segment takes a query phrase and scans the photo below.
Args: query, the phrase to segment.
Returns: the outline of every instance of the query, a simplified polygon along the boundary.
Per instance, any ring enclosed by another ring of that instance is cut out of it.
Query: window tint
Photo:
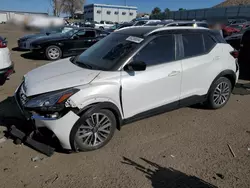
[[[138,61],[142,61],[146,63],[148,65],[154,65],[163,63],[170,62],[175,60],[175,44],[174,37],[171,35],[167,36],[164,36],[156,38],[151,41],[142,49],[135,55],[133,60]]]
[[[216,43],[209,35],[205,34],[203,34],[204,41],[205,47],[206,52],[210,52],[214,47],[216,44]]]
[[[182,36],[184,48],[184,57],[186,58],[203,54],[205,52],[204,50],[203,39],[201,34],[183,34]]]
[[[99,30],[96,31],[98,36],[107,36],[109,33],[105,31]]]
[[[95,32],[93,31],[80,31],[76,34],[78,35],[80,39],[82,39],[90,37],[95,37]]]

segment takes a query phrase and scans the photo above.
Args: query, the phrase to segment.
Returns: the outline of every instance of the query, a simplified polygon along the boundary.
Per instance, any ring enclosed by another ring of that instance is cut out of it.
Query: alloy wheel
[[[82,144],[86,146],[92,146],[90,147],[97,146],[98,146],[107,140],[111,132],[111,121],[109,118],[109,117],[102,113],[94,113],[88,118],[84,121],[84,122],[79,128],[76,135],[77,139],[81,142],[79,143]]]
[[[51,59],[55,59],[59,58],[60,54],[59,50],[56,48],[51,48],[48,50],[48,54]]]
[[[228,99],[230,95],[230,88],[229,84],[225,82],[222,82],[218,84],[214,91],[213,96],[213,100],[216,105],[222,105],[226,102],[227,102]]]

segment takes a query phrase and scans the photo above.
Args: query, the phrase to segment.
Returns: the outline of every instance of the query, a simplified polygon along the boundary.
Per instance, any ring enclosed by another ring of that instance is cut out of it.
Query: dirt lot
[[[0,188],[21,187],[35,188],[45,187],[82,188],[96,187],[145,188],[152,187],[156,188],[163,187],[225,187],[250,188],[250,182],[250,129],[250,95],[242,88],[237,88],[229,103],[223,109],[215,111],[193,108],[185,108],[137,122],[123,127],[121,131],[117,131],[112,141],[102,149],[94,152],[69,154],[57,153],[49,158],[23,145],[18,146],[13,144],[12,140],[8,140],[0,145]],[[34,60],[28,59],[27,52],[12,51],[12,57],[15,64],[16,73],[11,78],[0,90],[0,118],[4,119],[17,113],[15,106],[7,97],[12,96],[25,73],[48,62],[43,60]],[[0,26],[0,35],[8,38],[10,50],[16,46],[16,40],[25,33],[16,29]],[[30,159],[37,156],[44,159],[34,162]],[[232,147],[236,157],[231,155],[228,144]]]

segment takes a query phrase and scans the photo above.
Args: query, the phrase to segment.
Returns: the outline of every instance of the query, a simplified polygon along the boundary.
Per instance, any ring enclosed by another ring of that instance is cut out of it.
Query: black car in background
[[[116,30],[121,29],[127,27],[133,26],[134,23],[132,22],[128,22],[130,23],[116,24],[108,29],[105,30],[108,32],[114,32]]]
[[[75,28],[67,32],[43,37],[35,40],[30,44],[30,48],[33,52],[38,54],[43,53],[47,59],[51,60],[55,60],[59,59],[63,57],[71,56],[80,54],[85,50],[109,34],[109,32],[104,31],[92,28]]]
[[[31,41],[37,38],[41,38],[42,37],[51,35],[61,33],[63,33],[75,28],[76,27],[70,26],[65,26],[61,27],[58,27],[43,29],[38,33],[35,33],[22,36],[24,37],[19,38],[17,42],[19,50],[20,49],[28,50],[30,49],[30,45]]]
[[[244,29],[240,29],[242,30],[238,33],[233,34],[229,36],[225,37],[226,42],[230,44],[234,49],[238,50],[240,49],[241,41],[242,43],[246,41],[246,39],[243,39],[242,41],[242,37],[245,32],[249,30],[250,30],[250,27],[248,27]]]

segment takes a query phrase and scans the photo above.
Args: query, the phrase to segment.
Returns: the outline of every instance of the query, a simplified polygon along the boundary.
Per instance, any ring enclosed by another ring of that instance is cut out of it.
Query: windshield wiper
[[[77,60],[79,56],[78,54],[78,56],[74,56],[70,58],[70,61],[74,64],[81,67],[90,69],[94,69],[93,68],[91,65],[78,61]]]

